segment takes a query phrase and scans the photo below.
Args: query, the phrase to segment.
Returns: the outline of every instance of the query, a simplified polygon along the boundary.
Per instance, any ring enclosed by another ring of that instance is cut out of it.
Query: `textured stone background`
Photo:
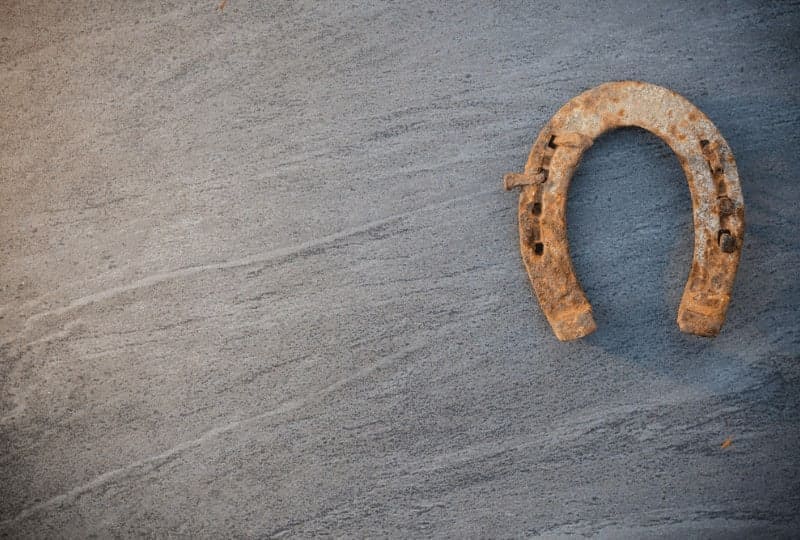
[[[800,210],[800,6],[795,3],[732,2],[454,3],[292,2],[231,0],[221,13],[213,1],[163,2],[8,0],[0,3],[0,533],[9,537],[205,536],[506,537],[598,534],[610,537],[790,537],[800,529],[800,285]],[[631,78],[665,85],[688,97],[716,123],[736,154],[747,206],[748,236],[724,333],[712,340],[680,334],[674,320],[692,254],[691,200],[677,160],[660,140],[640,130],[615,131],[591,147],[574,180],[568,210],[575,268],[595,308],[599,332],[576,343],[557,343],[533,298],[517,249],[516,194],[501,191],[502,173],[521,169],[537,131],[566,100],[599,82]]]

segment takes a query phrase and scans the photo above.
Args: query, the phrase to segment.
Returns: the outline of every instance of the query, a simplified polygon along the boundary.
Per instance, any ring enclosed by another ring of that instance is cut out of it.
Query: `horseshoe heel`
[[[695,235],[693,260],[678,312],[677,322],[681,331],[702,336],[716,336],[724,322],[741,253],[744,230],[744,204],[734,157],[729,146],[709,118],[681,95],[662,87],[634,80],[602,84],[575,97],[562,107],[544,127],[533,145],[523,173],[510,173],[504,176],[505,190],[521,187],[518,212],[521,254],[537,298],[557,338],[563,341],[584,337],[596,329],[591,307],[576,277],[569,253],[566,223],[567,194],[570,182],[583,154],[601,134],[618,127],[635,126],[648,130],[664,140],[678,157],[686,177],[691,194]]]

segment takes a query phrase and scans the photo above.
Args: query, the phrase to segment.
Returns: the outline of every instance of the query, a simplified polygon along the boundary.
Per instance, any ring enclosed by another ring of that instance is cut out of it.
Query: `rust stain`
[[[569,254],[566,227],[566,205],[569,184],[583,154],[603,132],[623,126],[634,125],[648,130],[660,137],[674,150],[684,170],[694,203],[695,247],[692,265],[679,309],[677,321],[682,332],[711,337],[718,334],[724,322],[741,253],[744,230],[744,204],[733,154],[722,136],[705,115],[685,98],[663,87],[636,81],[624,81],[603,84],[576,97],[563,106],[543,128],[533,146],[523,173],[509,173],[504,178],[505,189],[521,188],[518,213],[521,254],[536,296],[556,336],[562,341],[584,337],[596,329],[591,306],[575,274]]]
[[[223,12],[228,2],[228,0],[222,0],[218,6],[217,9]]]

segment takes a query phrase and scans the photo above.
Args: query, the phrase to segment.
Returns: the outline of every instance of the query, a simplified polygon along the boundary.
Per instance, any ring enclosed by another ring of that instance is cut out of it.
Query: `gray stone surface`
[[[0,529],[7,537],[306,537],[316,535],[418,537],[791,537],[800,531],[800,321],[798,314],[800,131],[800,7],[795,3],[726,2],[458,3],[287,2],[230,0],[223,13],[211,2],[65,2],[10,0],[0,6]],[[581,342],[557,343],[534,299],[517,250],[516,194],[501,191],[502,173],[521,169],[537,131],[566,100],[599,82],[633,78],[664,85],[688,97],[716,123],[736,154],[747,207],[746,245],[727,324],[715,340],[682,335],[673,322],[692,254],[689,192],[677,161],[662,141],[638,129],[608,134],[588,152],[574,181],[569,202],[570,238],[577,272],[594,306],[599,331]]]

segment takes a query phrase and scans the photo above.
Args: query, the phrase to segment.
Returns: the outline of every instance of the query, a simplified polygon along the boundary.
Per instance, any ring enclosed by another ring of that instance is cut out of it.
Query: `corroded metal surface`
[[[596,329],[591,307],[576,277],[569,254],[566,224],[567,195],[570,182],[583,154],[602,133],[619,127],[634,126],[648,130],[664,140],[677,155],[686,176],[691,193],[695,234],[693,262],[679,308],[677,321],[681,331],[704,336],[716,336],[724,323],[742,247],[744,228],[744,206],[736,165],[731,149],[712,122],[685,98],[663,87],[635,81],[605,83],[575,97],[560,109],[541,131],[533,146],[523,173],[509,173],[504,178],[505,189],[522,188],[518,209],[521,254],[538,300],[556,336],[562,341],[584,337]]]

